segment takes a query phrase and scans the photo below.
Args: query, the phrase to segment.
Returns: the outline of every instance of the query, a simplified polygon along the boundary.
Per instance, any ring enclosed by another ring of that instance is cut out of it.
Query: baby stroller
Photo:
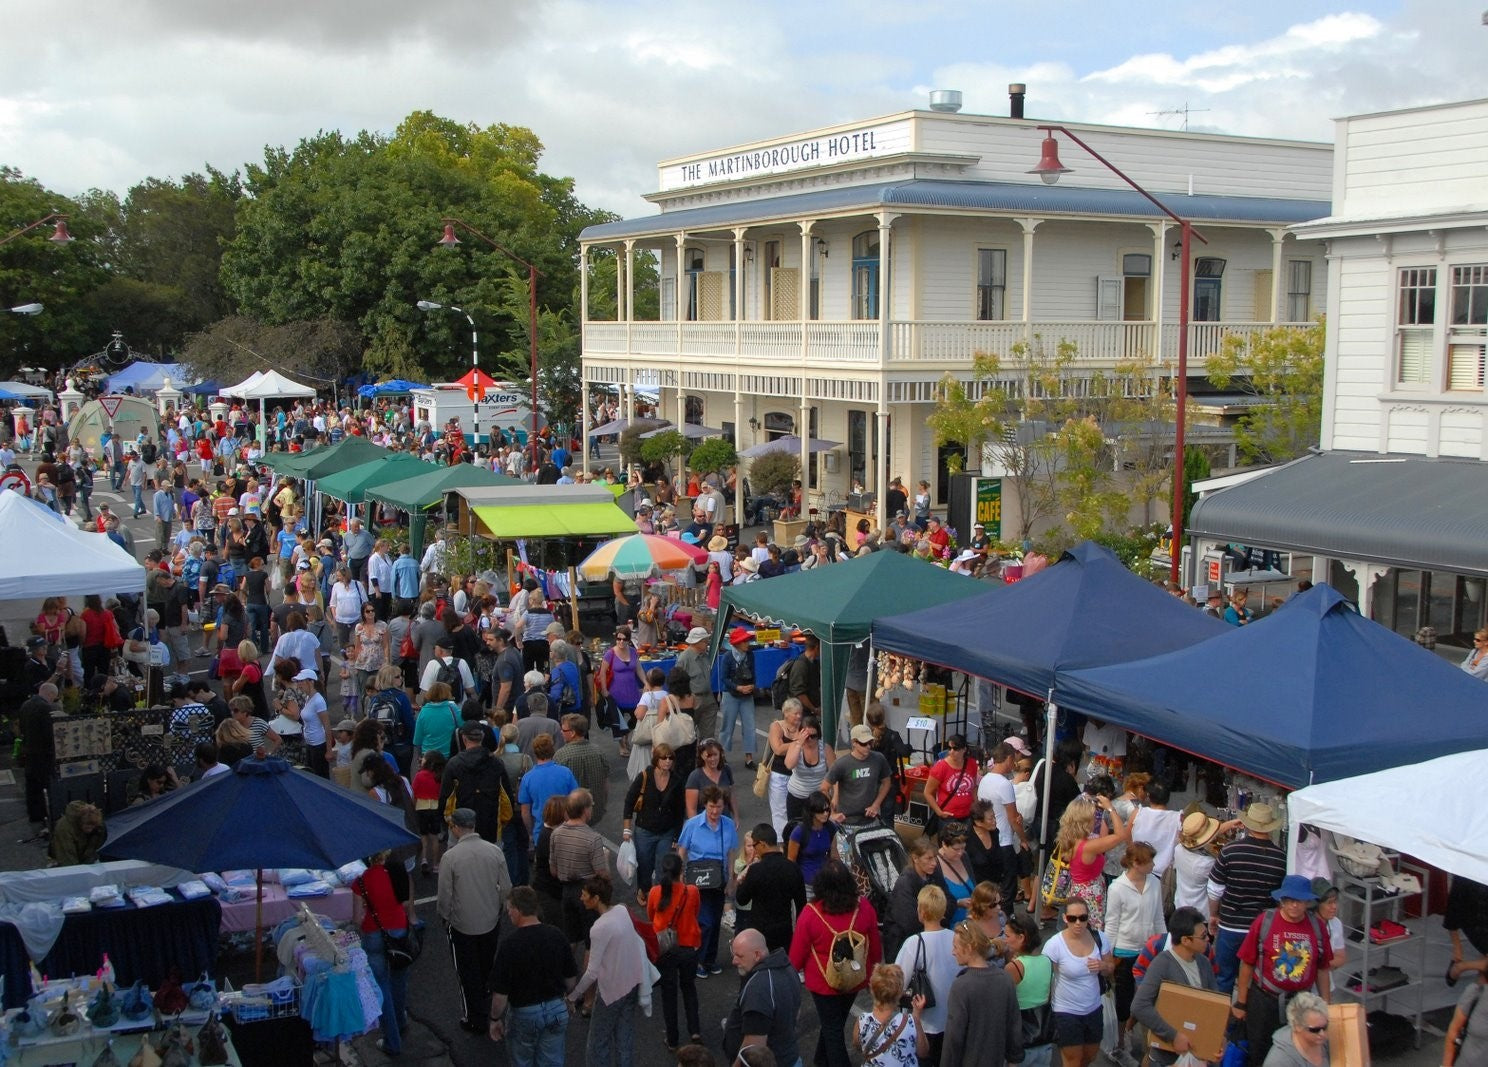
[[[846,825],[836,839],[841,861],[854,873],[860,895],[866,897],[881,917],[887,914],[889,897],[900,874],[908,863],[908,855],[901,838],[895,830],[875,820],[855,825]]]

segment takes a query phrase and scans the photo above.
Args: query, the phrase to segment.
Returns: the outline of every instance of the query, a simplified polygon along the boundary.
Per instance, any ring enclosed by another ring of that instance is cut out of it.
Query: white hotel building
[[[1011,353],[1017,341],[1075,342],[1079,367],[1106,368],[1138,358],[1170,371],[1176,360],[1180,286],[1176,224],[1069,140],[1061,139],[1063,162],[1074,171],[1052,186],[1031,175],[1044,136],[1038,120],[917,110],[663,161],[657,168],[656,215],[593,226],[582,232],[584,386],[659,390],[666,416],[723,429],[740,448],[790,432],[841,444],[807,461],[813,505],[829,505],[857,481],[875,492],[893,476],[930,481],[938,508],[946,502],[945,464],[926,425],[938,383],[947,372],[969,378],[974,352],[995,353],[1011,388],[1022,388]],[[1290,226],[1329,214],[1333,149],[1325,144],[1066,123],[1114,164],[1196,226],[1208,243],[1194,243],[1190,373],[1195,376],[1226,335],[1310,321],[1326,306],[1326,269],[1321,242],[1294,234]],[[620,263],[617,320],[589,320],[588,282],[592,259],[603,249]],[[630,263],[647,252],[660,263],[660,321],[637,320]]]

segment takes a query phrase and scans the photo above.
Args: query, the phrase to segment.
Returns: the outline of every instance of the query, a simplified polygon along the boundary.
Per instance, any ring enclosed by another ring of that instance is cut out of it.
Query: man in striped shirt
[[[593,923],[595,916],[580,903],[579,891],[586,880],[597,875],[610,876],[609,863],[602,837],[589,824],[594,805],[593,796],[587,789],[577,788],[567,795],[567,821],[552,830],[549,857],[550,872],[562,885],[563,916],[565,932],[571,944],[577,945],[587,941],[589,928]]]
[[[1254,802],[1240,815],[1246,834],[1222,849],[1210,874],[1207,889],[1209,899],[1210,925],[1218,971],[1216,986],[1227,995],[1233,990],[1239,971],[1238,951],[1255,917],[1273,902],[1272,894],[1286,878],[1286,854],[1269,836],[1281,827],[1281,821],[1272,805]]]

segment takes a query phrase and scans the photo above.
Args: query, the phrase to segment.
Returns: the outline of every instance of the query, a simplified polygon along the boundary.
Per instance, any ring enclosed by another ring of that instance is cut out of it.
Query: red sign
[[[1209,560],[1207,566],[1208,580],[1211,585],[1216,585],[1222,581],[1222,567],[1220,559]]]
[[[101,406],[110,419],[115,418],[119,410],[124,397],[120,396],[102,396],[98,398]]]
[[[464,387],[467,397],[474,403],[485,398],[487,391],[498,384],[490,376],[485,374],[477,368],[473,368],[468,373],[458,380],[457,384]]]
[[[26,474],[19,470],[12,470],[0,475],[0,491],[14,490],[27,495],[31,489],[31,484]]]

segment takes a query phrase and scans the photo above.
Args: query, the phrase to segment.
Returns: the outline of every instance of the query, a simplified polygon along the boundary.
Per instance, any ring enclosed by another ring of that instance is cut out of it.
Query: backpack
[[[839,931],[832,929],[819,905],[813,904],[813,908],[821,921],[833,935],[828,951],[827,962],[823,962],[813,946],[812,954],[824,979],[833,990],[844,993],[853,992],[862,986],[867,978],[866,967],[868,951],[868,943],[866,935],[854,929],[852,924],[856,916],[856,909],[845,928]]]
[[[782,709],[784,703],[790,696],[790,674],[792,666],[797,660],[793,659],[787,661],[780,666],[771,684],[770,689],[772,704],[776,710]]]
[[[396,742],[406,741],[404,724],[402,721],[397,703],[386,690],[373,694],[367,708],[367,715],[384,726],[389,739]]]
[[[438,660],[439,666],[436,674],[435,681],[445,683],[451,688],[452,700],[458,703],[463,700],[464,692],[464,687],[458,661],[452,656],[447,660]]]
[[[153,464],[157,457],[157,449],[153,442],[147,441],[139,448],[139,458],[145,464]]]
[[[1264,953],[1271,929],[1279,913],[1279,908],[1270,908],[1263,911],[1257,939],[1258,952]],[[1310,911],[1304,916],[1314,938],[1314,944],[1318,946],[1328,944],[1328,936],[1315,912]],[[1283,991],[1266,980],[1263,969],[1258,966],[1255,970],[1255,978],[1261,989],[1268,993],[1275,994]]]
[[[468,779],[454,778],[443,812],[447,821],[457,808],[468,808],[475,812],[477,831],[484,840],[499,844],[504,828],[513,816],[512,801],[506,790],[501,788],[502,765],[487,754],[478,769],[489,771],[494,769],[496,774],[471,774]],[[461,783],[467,779],[473,784],[463,788]]]
[[[236,582],[236,571],[234,565],[228,560],[225,559],[218,564],[218,575],[217,579],[218,583],[226,585],[230,588],[235,588]]]

